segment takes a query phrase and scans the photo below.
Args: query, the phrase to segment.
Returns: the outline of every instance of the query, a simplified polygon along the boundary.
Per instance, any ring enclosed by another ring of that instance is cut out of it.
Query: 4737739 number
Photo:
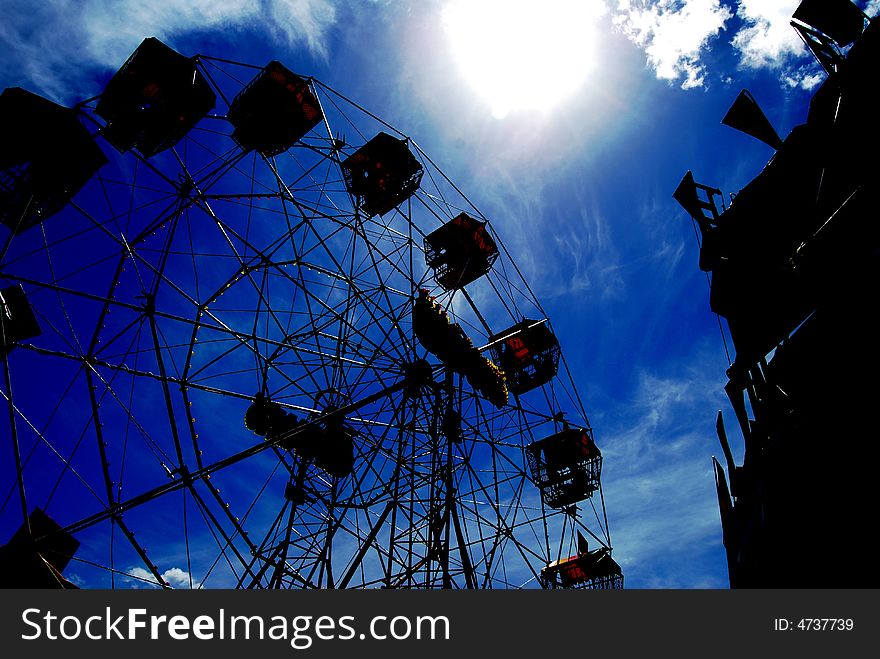
[[[852,631],[854,627],[854,620],[850,618],[806,618],[796,619],[776,618],[774,621],[774,631]]]

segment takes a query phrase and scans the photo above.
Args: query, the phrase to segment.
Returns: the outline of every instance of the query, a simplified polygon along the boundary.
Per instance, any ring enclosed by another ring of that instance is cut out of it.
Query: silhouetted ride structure
[[[527,447],[529,463],[534,481],[541,490],[542,497],[548,506],[561,507],[572,505],[589,498],[599,488],[602,458],[601,453],[593,440],[589,430],[583,429],[566,428],[556,434],[533,443]]]
[[[578,540],[578,551],[575,555],[555,561],[542,570],[542,582],[549,588],[590,589],[617,589],[622,588],[623,576],[619,565],[612,559],[608,548],[603,547],[593,550],[589,550],[588,541],[580,534]]]
[[[16,233],[24,231],[50,217],[62,209],[106,161],[101,149],[95,144],[89,133],[80,123],[75,112],[20,88],[8,88],[0,96],[0,128],[3,146],[0,156],[0,221]]]
[[[508,385],[512,392],[520,394],[530,391],[552,380],[558,372],[561,350],[557,339],[544,321],[524,319],[500,333],[492,336],[492,353],[500,366],[508,376]]]
[[[486,224],[462,213],[424,238],[426,264],[434,270],[434,279],[445,291],[461,288],[488,273],[498,255],[498,248],[486,228]]]
[[[410,139],[331,88],[274,60],[262,67],[206,56],[186,56],[148,37],[96,96],[68,109],[17,87],[0,96],[0,221],[0,329],[5,417],[0,486],[0,585],[27,587],[130,587],[140,581],[164,587],[313,588],[622,588],[621,570],[613,560],[600,482],[601,455],[551,324],[490,223]]]
[[[877,454],[875,405],[878,389],[874,376],[880,367],[875,334],[880,245],[875,199],[880,144],[873,126],[880,108],[874,85],[880,68],[880,21],[871,21],[849,0],[804,0],[794,14],[792,24],[828,75],[812,98],[806,120],[781,140],[749,93],[741,94],[722,122],[764,141],[777,151],[761,172],[719,211],[715,198],[724,199],[720,189],[698,183],[689,171],[673,195],[694,219],[701,237],[700,268],[711,273],[710,307],[726,319],[736,352],[726,387],[745,445],[743,465],[736,465],[720,411],[716,425],[726,464],[714,463],[731,587],[876,587],[880,580],[873,550],[871,493]]]

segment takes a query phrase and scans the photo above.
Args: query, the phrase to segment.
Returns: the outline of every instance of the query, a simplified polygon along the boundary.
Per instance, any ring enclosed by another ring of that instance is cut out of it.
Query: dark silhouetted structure
[[[0,546],[0,588],[47,588],[74,589],[78,587],[61,575],[78,549],[80,544],[74,537],[67,533],[40,508],[35,508],[28,517],[27,524],[22,525],[5,546]]]
[[[245,150],[255,150],[267,157],[274,156],[288,149],[319,123],[323,116],[318,102],[311,90],[307,81],[291,72],[277,61],[272,61],[235,97],[226,116],[234,128],[232,136]]]
[[[601,453],[595,444],[590,429],[566,428],[559,432],[527,446],[527,456],[533,479],[541,491],[544,502],[551,507],[566,507],[588,498],[599,488],[602,459]]]
[[[6,354],[14,347],[15,343],[39,336],[42,332],[25,293],[21,285],[15,285],[0,290],[0,355]]]
[[[379,132],[374,138],[341,163],[347,189],[357,200],[357,207],[369,217],[387,213],[405,201],[418,189],[423,173],[423,168],[410,151],[406,140],[396,138],[384,132]]]
[[[21,88],[7,88],[0,96],[0,201],[0,221],[18,234],[50,217],[62,209],[106,161],[104,154],[81,123],[75,111],[61,106]]]
[[[184,56],[153,38],[144,40],[99,94],[66,109],[20,89],[7,90],[0,101],[0,303],[0,398],[3,402],[4,503],[0,505],[0,587],[129,587],[134,579],[158,586],[331,589],[609,588],[621,586],[600,483],[601,459],[582,403],[550,327],[532,290],[478,210],[415,144],[379,118],[312,77],[300,77],[274,60],[262,67],[205,55]],[[473,299],[505,316],[492,326]],[[361,136],[348,145],[336,126]],[[506,370],[519,397],[510,401]]]
[[[135,147],[146,159],[173,146],[214,107],[216,96],[193,60],[178,53],[157,39],[151,37],[144,40],[122,67],[109,81],[96,107],[96,113],[107,121],[101,134],[122,153]]]
[[[421,289],[414,302],[412,317],[414,333],[424,348],[439,358],[450,369],[465,376],[470,384],[487,398],[497,407],[503,407],[508,402],[508,391],[506,374],[490,359],[482,355],[458,323],[451,323],[446,312],[426,290]]]
[[[830,75],[811,100],[807,121],[791,130],[765,168],[720,213],[715,205],[719,190],[696,183],[689,171],[674,196],[699,225],[702,236],[700,267],[711,273],[710,308],[726,319],[736,350],[726,390],[745,441],[743,465],[735,465],[720,412],[717,426],[727,467],[714,463],[731,587],[876,587],[880,582],[873,544],[874,486],[878,430],[874,411],[878,390],[876,379],[880,362],[876,341],[880,233],[875,198],[880,146],[874,126],[880,107],[875,89],[880,61],[880,21],[870,22],[851,2],[805,2],[798,8],[793,23]],[[754,136],[756,124],[741,115],[737,127]]]
[[[594,550],[589,550],[588,543],[582,534],[578,532],[579,545],[577,554],[573,556],[553,562],[541,571],[541,579],[546,588],[591,589],[622,589],[624,581],[620,566],[613,559],[608,548],[604,547]]]
[[[526,319],[490,338],[494,360],[506,374],[509,388],[512,393],[520,395],[549,382],[557,373],[561,351],[558,341],[545,322]]]
[[[721,123],[746,133],[764,142],[776,150],[782,146],[782,141],[754,98],[748,90],[742,90],[723,119]]]
[[[278,440],[278,445],[285,450],[294,451],[332,476],[343,477],[351,473],[354,462],[353,430],[344,423],[344,416],[337,413],[335,408],[327,408],[320,414],[309,420],[300,420],[293,414],[287,413],[277,402],[269,400],[261,393],[257,393],[245,414],[245,426],[256,434],[270,440]]]
[[[435,281],[446,290],[460,289],[487,273],[498,256],[498,248],[488,231],[485,223],[472,218],[463,212],[424,238],[426,264],[434,270]]]

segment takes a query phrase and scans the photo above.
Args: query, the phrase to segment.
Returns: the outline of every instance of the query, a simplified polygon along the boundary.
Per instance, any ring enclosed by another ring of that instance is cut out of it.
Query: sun
[[[477,93],[489,106],[493,115],[500,119],[515,111],[534,111],[547,112],[571,95],[584,83],[594,65],[595,26],[597,20],[604,12],[604,4],[597,0],[450,0],[443,10],[443,24],[459,67]]]

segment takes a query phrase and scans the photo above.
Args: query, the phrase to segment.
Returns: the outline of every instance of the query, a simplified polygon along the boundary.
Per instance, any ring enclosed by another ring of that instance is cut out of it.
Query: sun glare
[[[514,111],[549,111],[574,92],[583,84],[594,64],[594,31],[596,20],[604,11],[603,3],[589,0],[450,0],[443,11],[443,23],[459,66],[476,91],[490,107],[494,117],[502,118]]]

